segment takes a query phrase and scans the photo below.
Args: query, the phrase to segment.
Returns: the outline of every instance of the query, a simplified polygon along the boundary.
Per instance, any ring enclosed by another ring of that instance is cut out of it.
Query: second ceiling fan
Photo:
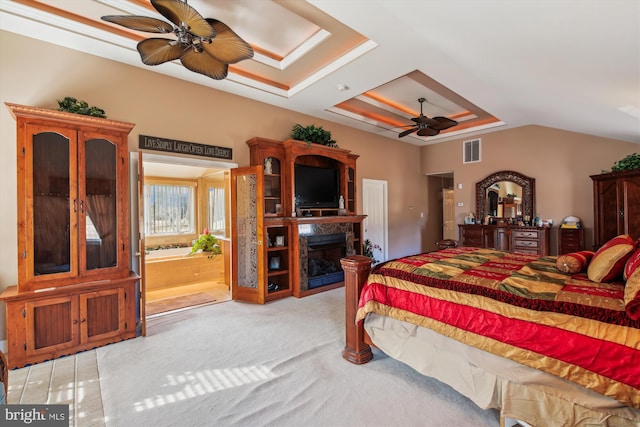
[[[438,135],[441,131],[457,125],[457,121],[441,116],[430,118],[424,115],[422,111],[422,104],[427,100],[424,98],[419,98],[417,102],[420,102],[420,115],[411,119],[417,124],[413,125],[407,125],[413,127],[398,134],[398,137],[401,138],[416,131],[418,136],[433,136]]]

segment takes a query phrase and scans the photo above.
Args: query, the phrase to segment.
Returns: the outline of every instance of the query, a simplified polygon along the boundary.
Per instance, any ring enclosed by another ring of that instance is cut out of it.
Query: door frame
[[[145,161],[174,165],[191,166],[221,169],[227,171],[238,167],[238,163],[222,161],[217,159],[159,154],[155,151],[139,150],[135,152],[130,152],[130,205],[137,207],[137,210],[131,209],[130,217],[132,247],[137,247],[139,251],[131,253],[131,262],[132,270],[140,276],[138,302],[138,306],[140,334],[146,337],[146,315],[145,311],[146,297],[144,246],[144,222],[143,199],[144,172],[143,167]],[[224,267],[231,269],[231,262]]]

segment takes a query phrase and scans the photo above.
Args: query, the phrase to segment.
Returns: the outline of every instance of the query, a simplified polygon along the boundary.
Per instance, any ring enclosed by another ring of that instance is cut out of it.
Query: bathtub
[[[146,290],[149,291],[189,284],[208,281],[217,281],[229,284],[225,260],[228,256],[228,241],[221,240],[222,253],[211,258],[206,254],[196,254],[190,255],[191,247],[154,250],[145,253],[145,282]]]

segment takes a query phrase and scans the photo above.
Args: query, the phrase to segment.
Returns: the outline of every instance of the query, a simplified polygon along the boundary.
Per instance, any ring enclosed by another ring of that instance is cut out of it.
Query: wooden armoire
[[[139,277],[130,270],[130,250],[128,172],[128,135],[134,125],[124,122],[7,103],[17,123],[17,248],[18,284],[6,289],[0,297],[6,304],[7,358],[11,368],[21,367],[136,336],[136,296]]]
[[[625,171],[620,171],[590,176],[593,181],[594,201],[594,249],[598,248],[614,237],[621,234],[628,234],[635,238],[640,238],[640,169]]]

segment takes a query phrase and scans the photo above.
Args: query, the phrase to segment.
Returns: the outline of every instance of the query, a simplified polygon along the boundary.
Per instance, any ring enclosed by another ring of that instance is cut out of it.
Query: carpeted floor
[[[344,342],[344,289],[337,289],[301,299],[287,298],[261,306],[235,302],[205,306],[151,319],[147,325],[148,336],[96,349],[105,420],[107,426],[301,426],[460,426],[499,426],[498,412],[482,410],[444,384],[418,374],[411,369],[377,351],[373,361],[358,367],[341,358]]]

